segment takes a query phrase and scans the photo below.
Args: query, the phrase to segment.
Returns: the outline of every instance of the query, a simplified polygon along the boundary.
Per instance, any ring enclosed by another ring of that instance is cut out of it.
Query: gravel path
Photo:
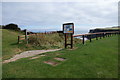
[[[19,59],[33,56],[47,52],[49,52],[61,50],[62,49],[52,49],[48,50],[36,50],[26,51],[16,55],[11,58],[7,60],[4,60],[3,63],[7,63],[15,61]]]

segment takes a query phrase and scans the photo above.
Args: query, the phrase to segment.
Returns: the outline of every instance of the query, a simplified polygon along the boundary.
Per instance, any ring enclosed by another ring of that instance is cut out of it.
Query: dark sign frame
[[[67,23],[63,24],[63,33],[66,34],[74,34],[74,23]],[[72,33],[67,32],[69,33],[65,33],[64,28],[65,30],[65,25],[72,25]]]

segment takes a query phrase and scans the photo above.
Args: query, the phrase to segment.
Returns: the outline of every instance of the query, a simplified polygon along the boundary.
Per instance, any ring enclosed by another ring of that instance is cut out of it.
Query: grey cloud
[[[87,26],[85,27],[89,28],[92,26],[88,27],[88,25],[98,26],[103,24],[103,26],[115,25],[117,24],[116,20],[117,22],[117,11],[116,7],[117,7],[116,3],[104,3],[103,5],[99,3],[88,3],[64,2],[36,2],[38,3],[30,2],[24,2],[20,3],[18,2],[14,3],[14,2],[9,3],[4,2],[6,3],[3,3],[3,12],[2,10],[3,16],[3,24],[7,24],[11,22],[17,23],[17,24],[25,26],[23,28],[26,26],[37,26],[35,27],[28,27],[31,28],[41,28],[42,25],[42,28],[51,29],[49,28],[56,29],[60,29],[59,25],[60,26],[65,22],[73,22],[77,25],[75,26]]]

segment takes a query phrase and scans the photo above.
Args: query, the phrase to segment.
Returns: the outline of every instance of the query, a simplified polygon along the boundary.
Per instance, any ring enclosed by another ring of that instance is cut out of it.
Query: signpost
[[[73,40],[74,28],[74,24],[72,23],[66,23],[64,24],[63,25],[63,32],[65,36],[65,48],[67,48],[67,45],[70,45],[72,49],[73,47]],[[71,39],[71,43],[69,44],[67,43],[67,39],[69,36],[70,34]]]

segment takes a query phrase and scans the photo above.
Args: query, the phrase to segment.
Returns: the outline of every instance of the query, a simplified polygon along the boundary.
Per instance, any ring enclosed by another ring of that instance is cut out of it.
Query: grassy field
[[[3,64],[3,78],[117,78],[118,76],[118,36],[111,36],[113,37],[108,37],[103,39],[95,40],[90,43],[88,40],[85,45],[81,44],[78,44],[76,49],[70,50],[62,49],[64,50],[54,52],[44,53],[48,56],[46,56],[31,60],[28,58],[21,59],[17,61],[5,64]],[[47,61],[49,60],[54,61],[60,63],[56,66],[52,66],[44,63],[42,62]],[[61,57],[66,58],[66,61],[58,61],[54,59],[52,59],[56,57]],[[62,55],[57,55],[58,53]],[[36,56],[41,56],[39,55],[38,55]],[[7,54],[7,51],[6,52]]]

